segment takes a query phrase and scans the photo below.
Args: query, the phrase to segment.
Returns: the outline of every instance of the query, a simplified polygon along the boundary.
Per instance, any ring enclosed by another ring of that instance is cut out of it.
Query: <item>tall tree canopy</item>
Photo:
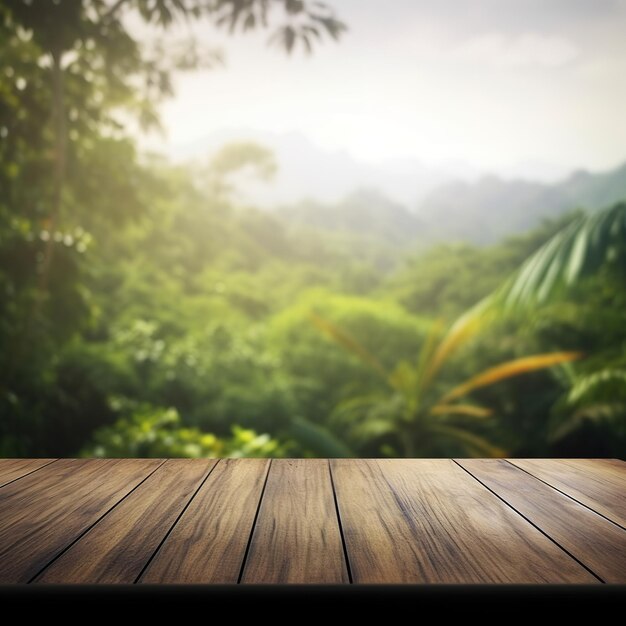
[[[81,260],[90,245],[116,239],[116,229],[146,213],[153,192],[166,189],[141,162],[127,127],[132,118],[145,129],[159,125],[158,104],[173,93],[173,72],[212,66],[222,61],[220,53],[188,34],[180,41],[174,31],[177,24],[203,20],[228,33],[266,30],[270,41],[283,47],[289,54],[299,46],[308,51],[325,38],[337,39],[346,28],[325,3],[289,0],[0,0],[0,290],[0,358],[2,403],[8,415],[18,416],[19,397],[37,396],[34,381],[40,380],[62,343],[90,321],[94,308],[83,280],[86,271],[95,271]],[[137,38],[137,30],[154,30],[152,44]]]

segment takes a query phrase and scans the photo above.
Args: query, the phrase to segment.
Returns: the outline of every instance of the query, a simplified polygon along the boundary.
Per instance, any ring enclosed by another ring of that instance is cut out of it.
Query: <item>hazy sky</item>
[[[585,166],[594,169],[610,168],[626,158],[626,0],[328,0],[350,28],[339,43],[322,43],[310,58],[299,52],[290,58],[277,49],[265,47],[267,33],[227,38],[204,26],[197,30],[206,43],[222,47],[226,56],[226,68],[181,76],[177,81],[177,97],[163,106],[163,117],[170,145],[182,145],[221,129],[243,127],[274,132],[299,131],[324,148],[346,150],[358,158],[370,160],[398,157],[418,157],[427,162],[462,159],[477,167],[501,170],[520,162],[535,160],[563,168]],[[152,138],[152,146],[163,145]]]

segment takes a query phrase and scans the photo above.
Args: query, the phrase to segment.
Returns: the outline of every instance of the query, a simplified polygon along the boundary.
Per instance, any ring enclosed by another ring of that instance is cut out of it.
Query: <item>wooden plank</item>
[[[118,459],[112,460],[97,459],[83,460],[72,459],[57,461],[5,487],[0,490],[0,583],[27,582],[82,533],[94,523],[160,464],[161,460]]]
[[[509,462],[528,472],[616,523],[626,528],[626,464],[619,460],[565,459],[514,459]]]
[[[540,532],[450,460],[332,460],[331,464],[344,536],[354,583],[529,583],[562,582],[592,583],[598,580]]]
[[[225,459],[218,463],[149,565],[139,581],[143,583],[237,583],[260,500],[270,462],[263,459]]]
[[[149,477],[122,502],[47,568],[35,582],[54,583],[134,583],[137,578],[207,474],[216,464],[218,460],[196,459],[170,459]]]
[[[581,562],[605,582],[626,583],[626,531],[535,478],[503,460],[479,459],[458,459],[458,463]]]
[[[324,459],[291,459],[273,461],[252,539],[242,579],[243,583],[349,583],[335,505],[328,461]]]
[[[55,459],[0,459],[0,487],[1,487],[33,472],[53,462]]]

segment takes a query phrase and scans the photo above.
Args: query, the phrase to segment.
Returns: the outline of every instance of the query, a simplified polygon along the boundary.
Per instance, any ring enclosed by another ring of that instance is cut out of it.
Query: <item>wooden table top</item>
[[[115,459],[0,459],[0,583],[594,583],[626,583],[626,463],[618,460],[415,460]]]

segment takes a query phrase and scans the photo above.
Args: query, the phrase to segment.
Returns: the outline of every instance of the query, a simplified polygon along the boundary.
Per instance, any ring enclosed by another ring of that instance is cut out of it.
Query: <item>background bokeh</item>
[[[615,92],[623,40],[613,36],[626,15],[623,3],[554,3],[546,13],[532,2],[508,2],[506,15],[486,1],[462,24],[449,3],[398,3],[397,12],[380,2],[315,4],[298,0],[122,0],[0,1],[0,456],[550,456],[621,457],[626,449],[626,166],[614,162],[625,139]],[[369,62],[368,40],[385,63]]]

